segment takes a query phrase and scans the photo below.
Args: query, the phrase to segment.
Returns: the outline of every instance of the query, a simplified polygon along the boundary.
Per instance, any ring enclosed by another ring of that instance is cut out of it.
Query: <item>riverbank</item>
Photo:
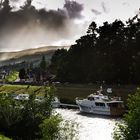
[[[75,99],[76,97],[85,98],[90,94],[91,94],[97,91],[100,87],[99,85],[91,84],[60,84],[56,85],[56,93],[55,93],[58,98],[59,98],[61,103],[71,104],[75,104]],[[0,93],[17,93],[15,94],[24,93],[33,93],[40,94],[44,93],[45,89],[41,86],[22,85],[1,85],[0,88]],[[112,88],[112,94],[111,92],[110,96],[118,96],[122,97],[122,99],[126,104],[127,97],[128,99],[128,94],[134,94],[137,88],[138,87],[140,86],[136,85],[120,85],[122,86],[114,85],[103,85],[103,91],[106,95],[107,91],[106,93],[107,88]]]

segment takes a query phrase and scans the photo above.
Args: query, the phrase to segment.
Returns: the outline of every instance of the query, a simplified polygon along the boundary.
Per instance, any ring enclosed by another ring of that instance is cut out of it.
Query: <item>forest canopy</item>
[[[104,82],[114,84],[112,83],[121,84],[140,84],[140,19],[139,15],[137,15],[125,22],[116,19],[113,23],[105,22],[104,21],[103,25],[98,27],[94,21],[90,24],[86,34],[77,40],[75,44],[71,46],[69,50],[61,49],[57,50],[53,56],[52,61],[51,68],[52,72],[56,74],[58,80],[62,82],[83,83],[91,83]]]

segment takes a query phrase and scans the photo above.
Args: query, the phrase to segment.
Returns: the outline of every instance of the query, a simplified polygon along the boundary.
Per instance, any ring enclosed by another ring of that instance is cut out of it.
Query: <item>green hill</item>
[[[45,46],[47,47],[43,47],[30,49],[14,52],[0,52],[0,66],[2,66],[12,64],[19,63],[25,61],[36,63],[40,63],[38,62],[40,61],[42,56],[44,55],[47,61],[51,61],[50,60],[55,50],[61,48],[65,48],[68,46]]]

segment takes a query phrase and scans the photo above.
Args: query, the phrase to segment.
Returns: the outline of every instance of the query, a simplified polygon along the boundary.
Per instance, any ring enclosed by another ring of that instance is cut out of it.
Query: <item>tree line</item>
[[[104,22],[103,25],[98,27],[94,20],[89,26],[86,34],[78,39],[75,44],[70,47],[69,50],[63,49],[58,49],[54,54],[51,61],[52,62],[50,68],[52,73],[56,74],[58,80],[62,82],[83,83],[91,83],[104,82],[110,84],[139,84],[140,82],[140,24],[140,18],[138,14],[132,18],[128,19],[125,23],[120,20],[116,20],[112,23]]]

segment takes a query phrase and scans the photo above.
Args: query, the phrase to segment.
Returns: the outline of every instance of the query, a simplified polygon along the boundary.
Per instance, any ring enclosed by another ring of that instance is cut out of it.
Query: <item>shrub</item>
[[[15,140],[23,140],[27,139],[30,140],[34,139],[53,140],[57,139],[60,140],[64,140],[68,139],[70,140],[75,136],[76,132],[74,127],[74,123],[71,123],[67,121],[63,121],[63,120],[60,115],[52,114],[52,105],[51,103],[54,96],[55,87],[49,87],[45,88],[45,96],[44,94],[45,101],[41,102],[36,102],[35,99],[36,96],[35,93],[30,94],[29,99],[30,100],[24,101],[17,101],[12,98],[13,97],[8,95],[10,94],[1,93],[0,96],[0,132],[6,136],[7,136]]]
[[[77,127],[78,129],[78,124],[74,122],[66,120],[63,120],[61,116],[58,114],[56,115],[54,115],[49,118],[44,120],[43,122],[40,126],[40,129],[41,127],[43,137],[42,140],[77,140],[78,138],[78,134]]]
[[[39,126],[45,119],[50,117],[52,109],[51,107],[52,93],[52,88],[47,89],[49,90],[46,89],[45,96],[45,102],[41,103],[39,103],[35,102],[35,94],[31,94],[28,101],[17,101],[12,98],[6,94],[0,94],[0,132],[5,135],[14,139],[31,139],[40,138],[41,136],[41,131],[39,127]]]
[[[130,95],[128,99],[128,113],[124,115],[124,121],[121,125],[121,123],[117,124],[114,132],[113,136],[115,140],[140,140],[140,89],[138,89],[134,95]]]
[[[0,140],[11,140],[11,139],[4,136],[0,134]]]

